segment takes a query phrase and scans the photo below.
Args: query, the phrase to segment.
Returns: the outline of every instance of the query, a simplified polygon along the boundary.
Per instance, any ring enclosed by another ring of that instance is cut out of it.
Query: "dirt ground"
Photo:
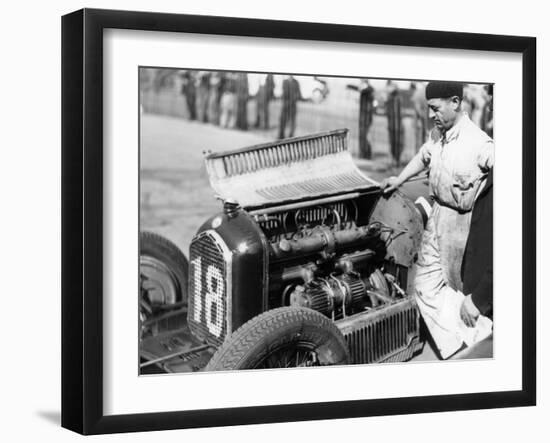
[[[215,198],[207,177],[204,161],[204,153],[209,151],[216,152],[243,147],[273,140],[272,132],[230,130],[207,124],[189,121],[181,118],[155,115],[144,113],[141,122],[140,165],[140,230],[155,232],[171,240],[188,256],[190,242],[197,230],[205,220],[221,210],[221,202]],[[356,162],[364,173],[375,180],[380,180],[397,172],[388,167],[389,157],[385,147],[373,146],[375,161],[360,160]],[[405,186],[404,192],[413,198],[427,194],[427,187],[425,181],[421,180]],[[437,358],[429,346],[425,346],[424,351],[414,360],[432,360]]]

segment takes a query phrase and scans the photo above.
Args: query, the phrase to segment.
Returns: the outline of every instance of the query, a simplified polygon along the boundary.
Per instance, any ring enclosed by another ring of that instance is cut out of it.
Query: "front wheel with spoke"
[[[315,349],[310,343],[298,342],[296,343],[291,343],[280,349],[276,349],[270,353],[253,368],[255,369],[278,368],[320,366]]]
[[[140,232],[140,258],[139,262],[140,294],[140,300],[139,311],[142,337],[151,332],[148,327],[149,320],[162,313],[187,306],[188,262],[185,256],[176,245],[167,239],[157,234],[149,232]]]
[[[284,307],[271,310],[257,316],[242,326],[230,336],[216,352],[205,369],[209,371],[248,369],[263,369],[339,365],[347,364],[349,360],[347,345],[342,334],[330,319],[318,312],[307,308],[289,307]]]

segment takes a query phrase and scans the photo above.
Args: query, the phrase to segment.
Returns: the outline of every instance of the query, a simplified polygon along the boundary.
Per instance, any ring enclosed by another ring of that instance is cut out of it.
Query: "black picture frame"
[[[325,419],[525,406],[536,405],[536,138],[536,38],[527,37],[446,32],[221,17],[84,9],[62,17],[62,426],[83,434],[94,434]],[[434,48],[446,48],[519,53],[522,57],[522,158],[523,162],[522,191],[523,200],[522,213],[522,270],[523,274],[521,315],[522,319],[522,389],[514,391],[347,401],[183,411],[106,416],[103,411],[103,336],[103,298],[103,113],[103,31],[107,28],[293,39]]]

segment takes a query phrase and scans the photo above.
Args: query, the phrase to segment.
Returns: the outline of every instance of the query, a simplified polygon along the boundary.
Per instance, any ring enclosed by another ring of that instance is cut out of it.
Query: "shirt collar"
[[[470,120],[467,112],[462,112],[459,117],[457,122],[454,123],[456,124],[443,134],[442,139],[442,143],[448,143],[458,138],[459,134],[461,130],[467,123]]]

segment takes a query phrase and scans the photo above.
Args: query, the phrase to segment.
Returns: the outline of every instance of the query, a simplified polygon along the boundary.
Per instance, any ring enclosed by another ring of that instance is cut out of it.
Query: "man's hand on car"
[[[387,178],[382,181],[380,186],[383,191],[384,195],[385,194],[389,193],[397,189],[402,183],[399,179],[399,178],[395,176],[390,176],[392,177]]]
[[[480,315],[480,312],[473,302],[471,294],[466,296],[462,304],[460,311],[460,315],[463,322],[469,327],[475,327],[477,320]]]

